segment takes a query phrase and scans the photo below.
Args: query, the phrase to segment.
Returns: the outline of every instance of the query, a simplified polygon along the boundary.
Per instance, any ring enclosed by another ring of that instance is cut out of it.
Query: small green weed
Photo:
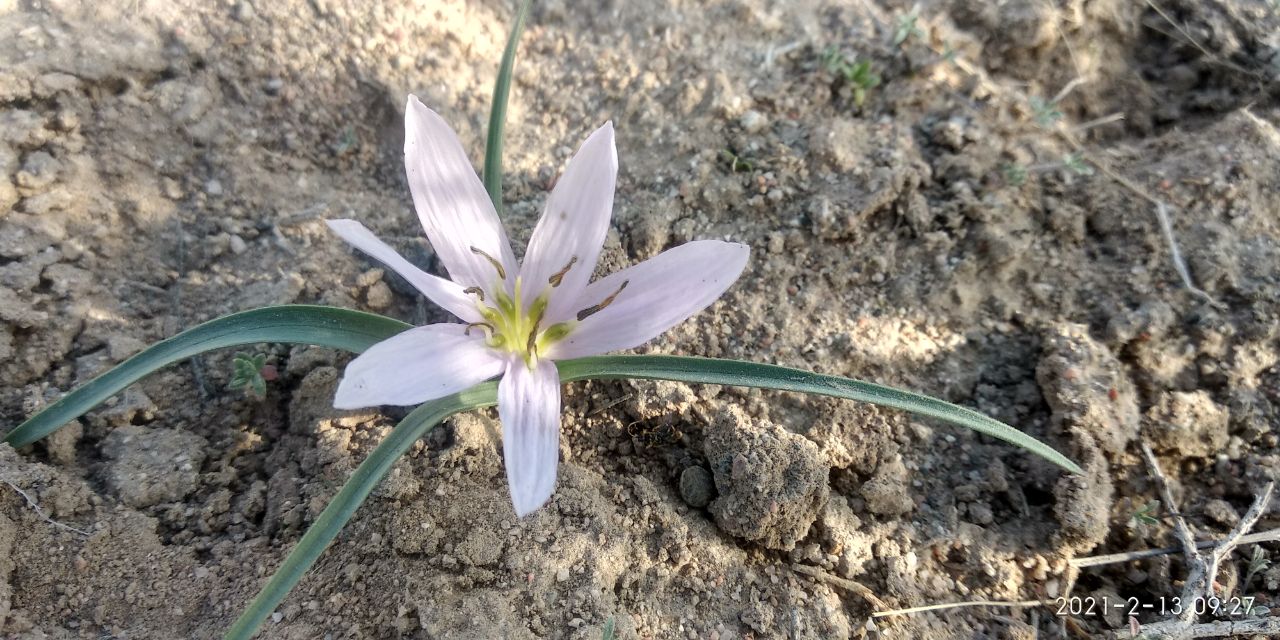
[[[245,389],[256,398],[264,398],[266,391],[266,381],[275,379],[276,375],[274,366],[266,364],[266,355],[260,354],[249,356],[238,352],[233,359],[233,375],[228,387],[232,389]]]
[[[880,76],[872,70],[870,61],[865,60],[859,61],[855,58],[849,58],[833,45],[827,47],[823,52],[821,58],[823,67],[830,73],[841,79],[851,88],[855,104],[860,107],[864,104],[868,91],[878,86],[881,82]]]
[[[919,17],[919,7],[916,6],[909,12],[899,17],[896,23],[892,41],[893,46],[899,46],[911,38],[922,38],[925,34],[917,25]]]

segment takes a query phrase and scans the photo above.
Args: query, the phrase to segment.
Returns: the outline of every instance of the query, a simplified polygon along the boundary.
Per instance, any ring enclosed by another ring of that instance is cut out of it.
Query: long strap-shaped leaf
[[[935,418],[998,438],[1036,454],[1073,473],[1084,473],[1077,465],[1047,445],[1003,423],[975,411],[924,395],[848,378],[821,374],[786,367],[733,360],[661,355],[620,355],[584,358],[557,363],[562,380],[637,378],[751,387],[821,395],[875,404]]]
[[[43,438],[70,421],[76,419],[136,381],[165,366],[215,349],[259,343],[303,343],[359,352],[410,327],[405,323],[379,315],[331,307],[307,305],[285,305],[240,312],[209,321],[151,346],[57,401],[20,425],[7,435],[4,441],[15,447],[21,447]]]

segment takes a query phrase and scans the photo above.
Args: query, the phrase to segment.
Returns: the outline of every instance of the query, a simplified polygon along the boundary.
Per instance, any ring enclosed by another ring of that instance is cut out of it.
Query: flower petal
[[[454,132],[438,114],[424,106],[416,97],[411,95],[406,106],[405,166],[415,208],[433,248],[440,257],[452,279],[465,287],[478,286],[492,293],[492,286],[502,279],[510,293],[517,265],[507,237],[489,197]],[[505,277],[500,279],[497,268],[490,262],[490,258],[501,263]]]
[[[339,409],[350,409],[382,405],[404,406],[417,404],[463,390],[500,374],[506,362],[485,345],[483,335],[466,335],[464,325],[445,323],[412,328],[370,347],[348,365],[335,395],[334,406]]]
[[[617,296],[603,308],[582,319],[565,338],[551,346],[547,357],[555,359],[575,358],[635,347],[648,341],[708,306],[722,295],[738,278],[745,266],[750,251],[747,245],[711,240],[686,243],[664,252],[651,259],[587,285],[577,304],[579,312],[601,304],[616,292]]]
[[[613,127],[610,121],[590,135],[572,159],[548,198],[543,214],[531,237],[520,272],[522,285],[530,295],[526,297],[526,308],[558,273],[561,277],[548,303],[547,319],[560,319],[575,311],[572,306],[592,275],[609,225],[618,166]],[[572,267],[567,272],[563,271],[572,260]]]
[[[427,273],[410,263],[392,248],[381,241],[368,229],[354,219],[325,220],[329,228],[354,247],[387,266],[401,276],[433,302],[468,323],[483,320],[476,307],[476,300],[463,292],[463,287],[456,283]]]
[[[498,407],[504,433],[503,451],[511,496],[517,516],[522,517],[534,511],[545,503],[554,490],[558,463],[560,420],[560,380],[555,364],[543,358],[532,371],[520,359],[512,359],[498,387]]]

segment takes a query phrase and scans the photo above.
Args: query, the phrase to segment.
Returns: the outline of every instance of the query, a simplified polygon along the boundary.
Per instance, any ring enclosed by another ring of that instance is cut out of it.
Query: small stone
[[[378,311],[384,311],[390,307],[393,299],[391,291],[386,282],[378,281],[369,287],[366,297],[366,301],[371,310]]]
[[[121,362],[145,348],[146,344],[140,340],[127,335],[116,334],[107,338],[107,349],[108,357],[114,362]]]
[[[234,234],[229,236],[228,246],[231,252],[236,255],[242,255],[247,249],[247,243],[241,236]]]
[[[254,6],[249,2],[242,0],[241,2],[237,3],[233,11],[233,16],[237,21],[244,22],[250,21],[257,15]]]
[[[180,184],[172,178],[164,177],[161,183],[161,188],[162,192],[166,198],[177,201],[183,197],[183,193]]]
[[[1229,528],[1233,528],[1239,523],[1240,517],[1238,513],[1233,509],[1229,503],[1221,499],[1211,499],[1204,504],[1204,512],[1207,517],[1223,527]]]
[[[975,524],[984,525],[991,524],[994,520],[994,515],[990,506],[985,503],[971,503],[968,508],[969,520]]]
[[[556,574],[556,582],[564,582],[568,580],[570,576],[569,568],[565,567],[561,567]]]
[[[748,110],[740,117],[739,122],[740,126],[748,133],[757,133],[764,129],[768,124],[768,119],[762,114],[754,110]]]
[[[877,515],[892,516],[905,514],[913,509],[915,505],[908,491],[907,471],[900,456],[881,464],[871,479],[862,485],[861,492],[868,510]]]
[[[28,155],[21,169],[15,176],[15,181],[20,190],[25,194],[30,195],[43,190],[56,180],[60,167],[60,163],[48,153],[43,151],[37,151]]]
[[[205,191],[209,196],[218,197],[224,193],[223,185],[218,179],[209,179],[205,185]]]
[[[273,96],[278,95],[284,86],[284,80],[278,77],[274,77],[267,80],[264,84],[264,89],[267,94]]]
[[[708,505],[715,494],[714,483],[711,473],[701,466],[689,466],[681,473],[679,485],[681,497],[689,506],[701,509]]]
[[[64,108],[58,112],[53,121],[53,124],[56,129],[63,132],[68,132],[73,131],[79,127],[80,121],[76,112],[68,108]]]

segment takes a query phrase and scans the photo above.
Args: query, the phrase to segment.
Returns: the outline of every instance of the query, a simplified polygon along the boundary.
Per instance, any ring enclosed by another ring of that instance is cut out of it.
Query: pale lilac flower
[[[418,326],[373,346],[350,363],[335,395],[335,407],[345,409],[382,405],[414,405],[463,390],[499,375],[498,408],[504,431],[503,451],[515,513],[522,517],[544,504],[554,489],[558,459],[560,384],[555,360],[588,356],[641,345],[711,304],[729,288],[745,267],[750,248],[741,244],[710,240],[689,242],[632,267],[589,283],[609,225],[618,164],[611,122],[591,134],[572,159],[550,195],[521,264],[517,262],[493,206],[455,134],[439,115],[410,95],[406,116],[405,162],[414,204],[429,240],[453,280],[433,276],[412,265],[355,220],[331,220],[327,224],[347,242],[385,264],[463,322]]]

